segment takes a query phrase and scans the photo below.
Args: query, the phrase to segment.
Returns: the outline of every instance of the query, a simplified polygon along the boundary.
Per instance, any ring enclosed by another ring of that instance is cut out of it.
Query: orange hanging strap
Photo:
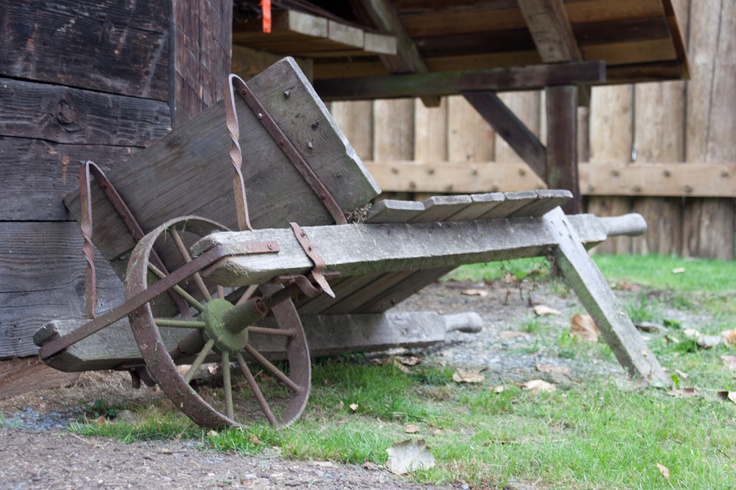
[[[272,25],[271,4],[271,0],[261,0],[260,5],[262,8],[262,24],[264,33],[270,33]]]

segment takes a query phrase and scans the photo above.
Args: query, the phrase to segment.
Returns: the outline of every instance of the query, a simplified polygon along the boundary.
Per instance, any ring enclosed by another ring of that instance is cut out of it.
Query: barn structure
[[[602,214],[629,212],[632,194],[645,201],[652,214],[680,206],[684,196],[697,197],[694,212],[704,219],[692,226],[698,242],[717,235],[728,238],[726,247],[675,247],[675,252],[733,257],[734,216],[732,199],[736,194],[736,155],[715,151],[723,128],[714,122],[722,107],[712,102],[702,120],[712,131],[702,144],[703,163],[728,156],[716,166],[674,165],[685,158],[679,153],[663,166],[618,170],[620,161],[601,156],[599,166],[577,163],[590,157],[586,137],[597,89],[602,85],[686,79],[690,76],[685,40],[678,18],[691,17],[705,3],[685,0],[466,0],[352,0],[348,2],[273,0],[269,17],[256,0],[173,0],[165,2],[122,2],[105,0],[3,2],[0,33],[4,46],[0,53],[0,172],[4,181],[0,204],[0,359],[23,359],[0,364],[0,386],[19,379],[58,383],[29,358],[38,351],[31,339],[33,332],[49,320],[84,316],[84,262],[80,230],[61,200],[78,187],[77,170],[81,162],[93,160],[106,170],[114,167],[222,98],[223,81],[231,70],[247,79],[285,55],[294,56],[324,101],[332,101],[332,112],[384,190],[400,192],[481,192],[549,187],[570,189],[575,196],[568,210],[579,213],[584,207]],[[100,310],[122,302],[122,284],[111,268],[98,264]],[[721,5],[719,37],[708,45],[724,56],[736,14],[729,0],[710,3]],[[623,96],[606,95],[630,112],[611,116],[602,123],[614,140],[620,122],[633,115]],[[535,111],[545,125],[523,113],[525,100],[498,94],[508,91],[536,100]],[[667,137],[667,107],[662,107],[651,138]],[[734,89],[714,82],[712,96]],[[676,232],[657,226],[658,233],[683,234],[682,223]],[[722,65],[733,72],[733,60]]]

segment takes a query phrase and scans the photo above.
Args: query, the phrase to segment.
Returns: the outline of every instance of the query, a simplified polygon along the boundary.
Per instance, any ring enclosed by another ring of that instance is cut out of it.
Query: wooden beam
[[[452,95],[468,91],[507,90],[528,90],[539,89],[549,86],[583,83],[601,83],[605,81],[605,63],[598,61],[552,65],[535,65],[519,67],[456,71],[426,74],[395,75],[385,77],[351,78],[316,80],[314,84],[315,89],[323,100],[357,100],[387,98],[413,97],[429,95]]]
[[[483,92],[464,92],[463,95],[476,110],[529,166],[535,173],[545,181],[548,177],[547,172],[547,160],[546,149],[534,134],[527,128],[526,124],[517,117],[494,92],[489,91]]]
[[[736,163],[709,164],[681,163],[640,163],[632,164],[582,163],[578,165],[580,188],[582,195],[609,196],[643,196],[710,197],[736,198]],[[547,184],[523,163],[483,162],[406,161],[364,161],[365,165],[380,187],[387,192],[454,193],[473,193],[502,191],[515,191],[544,188]]]
[[[518,191],[547,188],[545,182],[524,163],[506,163],[430,162],[398,161],[390,162],[376,162],[368,161],[363,163],[384,192],[458,193],[475,193],[503,191]]]
[[[563,205],[563,210],[568,214],[577,214],[582,212],[582,198],[579,187],[577,144],[577,109],[578,95],[577,87],[573,85],[568,86],[550,87],[546,89],[547,135],[546,158],[546,182],[551,189],[568,189],[573,195],[573,199]]]
[[[384,65],[393,73],[416,73],[423,74],[429,71],[421,56],[415,43],[403,25],[394,6],[387,0],[350,0],[357,15],[362,21],[369,21],[380,30],[393,33],[397,40],[397,46],[396,56],[381,55],[380,58]],[[420,97],[426,107],[438,107],[440,103],[439,96],[429,94]]]
[[[279,61],[283,56],[269,52],[261,51],[234,44],[232,47],[232,63],[231,72],[236,74],[247,81],[266,69],[273,64]],[[313,81],[313,67],[314,63],[312,59],[304,58],[294,58],[308,80]]]
[[[576,41],[562,0],[518,0],[519,7],[542,59],[546,63],[581,61],[582,57]]]

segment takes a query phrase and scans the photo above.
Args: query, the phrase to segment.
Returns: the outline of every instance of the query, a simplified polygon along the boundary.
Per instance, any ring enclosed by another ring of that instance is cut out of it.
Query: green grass
[[[654,335],[648,344],[670,374],[678,370],[688,378],[675,375],[678,387],[697,389],[697,397],[676,397],[663,390],[637,388],[595,375],[550,393],[533,394],[508,381],[497,394],[498,377],[487,376],[483,384],[457,384],[452,381],[452,369],[432,364],[411,367],[409,375],[391,365],[373,365],[360,355],[320,361],[313,366],[312,392],[306,412],[292,427],[281,431],[259,422],[248,427],[213,432],[199,429],[166,403],[156,407],[126,407],[136,412],[135,421],[77,425],[72,429],[83,434],[104,435],[128,441],[188,437],[220,450],[256,454],[275,447],[284,457],[358,463],[370,461],[380,465],[386,463],[388,446],[406,439],[425,439],[438,463],[434,468],[412,474],[410,478],[421,483],[467,483],[473,488],[603,489],[614,488],[651,489],[731,489],[736,481],[736,403],[721,398],[716,390],[736,390],[736,380],[721,360],[721,355],[736,355],[736,348],[722,345],[706,351],[685,340],[681,329],[693,326],[671,324],[669,335]],[[630,315],[642,321],[665,322],[663,304],[696,313],[722,301],[733,303],[736,277],[735,264],[713,261],[687,261],[666,257],[595,257],[609,283],[639,284],[643,286],[625,306]],[[500,280],[511,274],[517,281],[547,281],[549,276],[534,271],[549,269],[538,261],[519,261],[507,264],[462,268],[452,276],[466,280]],[[592,345],[577,341],[563,330],[547,345],[535,345],[533,349],[552,349],[561,358],[614,361],[610,349],[602,343]],[[705,333],[717,333],[726,328],[736,328],[736,314],[726,308],[710,324],[696,326]],[[534,335],[554,329],[544,319],[520,319],[521,328]],[[418,425],[418,434],[406,434],[405,424]],[[660,473],[658,463],[670,469],[669,480]],[[122,407],[92,407],[107,414]],[[676,267],[685,267],[685,274],[672,274]]]

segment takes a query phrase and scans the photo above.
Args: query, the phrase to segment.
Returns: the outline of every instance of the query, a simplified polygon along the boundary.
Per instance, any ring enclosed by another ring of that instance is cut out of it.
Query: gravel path
[[[160,442],[125,444],[116,441],[79,437],[64,430],[70,421],[78,418],[82,412],[79,400],[129,402],[162,395],[151,390],[129,390],[129,377],[122,373],[84,373],[74,387],[35,393],[0,402],[0,411],[6,419],[0,425],[0,480],[2,488],[209,488],[223,486],[234,488],[310,488],[333,489],[386,488],[408,489],[423,488],[464,488],[460,485],[437,487],[420,486],[397,477],[382,469],[366,469],[358,465],[341,465],[336,463],[287,461],[272,452],[256,457],[218,453],[191,442]],[[571,384],[591,376],[626,378],[623,369],[612,359],[562,357],[555,341],[568,330],[573,313],[585,313],[577,298],[558,283],[548,281],[541,284],[525,285],[450,283],[432,285],[397,308],[406,311],[433,310],[445,313],[476,311],[484,318],[485,326],[480,334],[449,333],[446,343],[413,352],[442,365],[483,369],[487,380],[496,377],[499,382],[517,382],[540,378],[558,384]],[[560,315],[536,318],[531,307],[535,304],[543,304],[560,311]],[[540,372],[540,366],[567,366],[570,372]],[[630,293],[617,291],[623,297]],[[531,328],[541,323],[544,328]]]

